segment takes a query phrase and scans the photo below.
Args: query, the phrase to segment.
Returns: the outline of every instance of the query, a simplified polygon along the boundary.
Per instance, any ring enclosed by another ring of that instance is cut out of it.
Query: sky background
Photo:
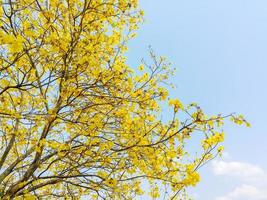
[[[185,103],[196,102],[209,114],[221,113],[226,114],[234,112],[243,114],[251,124],[251,128],[238,127],[227,124],[224,129],[226,133],[225,152],[224,157],[208,164],[201,171],[202,179],[199,185],[194,188],[190,189],[190,193],[198,200],[267,200],[267,137],[266,133],[267,123],[267,43],[267,0],[166,0],[162,1],[156,0],[140,0],[140,6],[145,12],[146,21],[141,27],[136,39],[132,40],[129,45],[129,63],[134,66],[139,64],[141,59],[148,54],[148,48],[150,44],[158,55],[165,55],[177,70],[177,74],[170,80],[178,87],[171,91],[171,95],[179,98]]]

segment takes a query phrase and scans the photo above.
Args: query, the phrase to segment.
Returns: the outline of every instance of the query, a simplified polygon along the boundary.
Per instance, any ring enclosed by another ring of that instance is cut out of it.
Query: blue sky
[[[252,125],[250,129],[226,125],[225,130],[227,134],[225,143],[226,151],[224,158],[211,163],[201,170],[202,181],[197,187],[190,190],[197,200],[267,200],[267,192],[263,189],[267,187],[267,155],[267,137],[266,133],[267,117],[267,25],[267,0],[166,0],[162,1],[156,0],[141,0],[140,5],[144,9],[146,22],[142,25],[137,38],[130,42],[129,49],[129,58],[128,62],[132,65],[138,65],[139,61],[147,54],[149,44],[159,55],[166,55],[177,69],[176,76],[171,79],[178,88],[171,91],[171,96],[176,96],[186,103],[197,102],[208,114],[222,113],[226,114],[234,112],[244,114]]]

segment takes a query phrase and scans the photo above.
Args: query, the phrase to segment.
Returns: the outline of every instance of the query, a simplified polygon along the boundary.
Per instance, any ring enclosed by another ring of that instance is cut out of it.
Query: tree
[[[167,80],[172,71],[165,59],[157,56],[151,51],[152,64],[142,63],[137,73],[125,63],[126,59],[125,55],[127,41],[134,36],[135,31],[142,20],[143,11],[138,9],[137,0],[12,0],[1,1],[0,18],[0,136],[0,195],[2,199],[79,199],[84,196],[90,199],[131,199],[146,192],[141,187],[145,180],[150,186],[150,194],[154,199],[160,196],[162,188],[166,188],[164,193],[174,199],[183,189],[191,185],[195,185],[200,179],[196,170],[223,150],[217,145],[224,140],[221,128],[224,118],[229,117],[236,123],[249,125],[242,116],[229,115],[206,116],[196,103],[186,107],[177,99],[169,99],[169,104],[173,111],[172,119],[166,123],[162,123],[160,104],[168,100]],[[203,135],[198,156],[190,159],[184,146],[195,132]]]

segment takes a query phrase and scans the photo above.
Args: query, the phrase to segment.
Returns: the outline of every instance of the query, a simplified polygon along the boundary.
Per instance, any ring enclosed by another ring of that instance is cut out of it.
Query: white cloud
[[[248,163],[236,162],[214,161],[212,164],[212,170],[215,175],[219,175],[231,177],[235,177],[243,180],[250,181],[261,181],[267,177],[267,173],[260,167],[256,165],[253,165]]]
[[[229,162],[221,161],[214,161],[212,164],[212,170],[215,175],[220,176],[224,176],[232,179],[234,178],[242,182],[242,184],[236,187],[228,193],[222,196],[216,198],[216,200],[267,200],[267,172],[260,167],[249,163],[237,162],[233,161]]]
[[[243,185],[236,187],[234,190],[224,196],[216,198],[216,200],[267,200],[267,193],[266,189],[259,188],[255,186],[251,185]]]

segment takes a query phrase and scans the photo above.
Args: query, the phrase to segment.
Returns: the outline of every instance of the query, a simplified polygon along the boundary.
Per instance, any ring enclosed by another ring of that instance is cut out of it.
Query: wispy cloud
[[[260,167],[249,163],[237,162],[231,161],[233,162],[218,161],[214,161],[212,164],[212,168],[213,172],[215,175],[219,175],[231,177],[235,177],[246,181],[262,181],[264,178],[264,181],[267,177],[267,173]]]
[[[238,186],[232,191],[225,195],[220,197],[216,198],[216,200],[266,200],[267,198],[267,193],[266,188],[261,188],[251,185],[247,185],[243,184],[245,185]]]
[[[216,198],[216,200],[267,200],[267,172],[259,166],[248,163],[232,161],[227,162],[223,161],[214,161],[212,164],[212,170],[215,175],[219,176],[223,176],[239,180],[243,183],[236,187],[231,191],[226,194]]]

